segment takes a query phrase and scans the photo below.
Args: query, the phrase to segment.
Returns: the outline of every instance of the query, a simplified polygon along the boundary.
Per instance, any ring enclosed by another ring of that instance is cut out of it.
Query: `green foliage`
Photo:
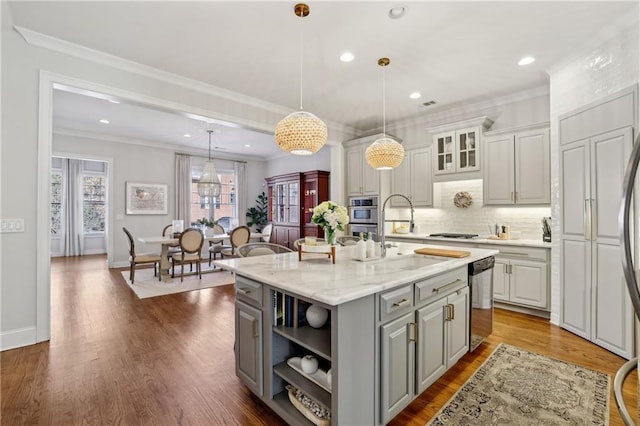
[[[248,209],[246,215],[250,219],[247,223],[248,227],[255,226],[256,228],[256,232],[261,232],[263,228],[268,222],[268,199],[266,194],[263,192],[256,198],[256,206]]]
[[[202,219],[198,219],[197,222],[198,223],[207,226],[205,227],[213,228],[214,225],[217,224],[217,221],[212,218],[208,218],[204,217]]]

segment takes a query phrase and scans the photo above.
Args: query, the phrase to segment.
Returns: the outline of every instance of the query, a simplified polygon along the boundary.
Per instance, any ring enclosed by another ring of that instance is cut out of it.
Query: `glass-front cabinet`
[[[299,195],[300,185],[300,178],[296,180],[286,181],[279,182],[270,187],[271,213],[271,218],[274,223],[284,223],[292,225],[300,223],[300,199]]]
[[[465,129],[438,134],[434,136],[435,153],[436,159],[435,174],[441,174],[456,173],[480,170],[480,150],[479,143],[480,127]]]

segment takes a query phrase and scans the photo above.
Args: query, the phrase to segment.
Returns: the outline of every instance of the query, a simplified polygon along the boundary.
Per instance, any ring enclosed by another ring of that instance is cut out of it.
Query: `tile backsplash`
[[[489,227],[495,224],[511,226],[512,235],[519,233],[521,239],[531,239],[542,240],[542,226],[541,221],[544,216],[550,216],[551,207],[507,207],[483,206],[483,191],[481,179],[439,183],[434,183],[434,208],[416,208],[414,216],[417,232],[421,234],[428,234],[444,232],[469,233],[476,234],[483,236],[489,235]],[[461,191],[469,192],[474,202],[467,208],[459,208],[454,205],[455,194]],[[409,218],[409,209],[397,209],[387,209],[386,216],[388,220]],[[392,224],[387,223],[387,232],[391,231]]]

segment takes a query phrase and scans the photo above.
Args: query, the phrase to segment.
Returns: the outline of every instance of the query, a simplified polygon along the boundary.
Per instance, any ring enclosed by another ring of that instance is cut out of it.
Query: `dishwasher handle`
[[[493,268],[495,263],[495,259],[493,256],[489,256],[489,257],[473,262],[469,264],[469,276],[477,275],[489,269]]]

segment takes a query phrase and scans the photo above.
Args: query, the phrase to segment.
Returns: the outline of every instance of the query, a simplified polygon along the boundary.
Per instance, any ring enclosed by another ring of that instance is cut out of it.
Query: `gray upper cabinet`
[[[541,205],[550,204],[550,146],[548,122],[538,128],[515,131],[487,132],[484,141],[483,186],[483,205]]]
[[[380,179],[378,171],[370,166],[367,162],[365,156],[367,147],[376,140],[384,136],[381,133],[359,138],[343,142],[345,153],[345,172],[346,196],[373,195],[378,195],[380,191]],[[385,137],[401,142],[400,139],[392,135],[386,134]]]
[[[402,164],[393,170],[392,175],[392,193],[399,193],[408,196],[415,207],[425,207],[433,205],[433,192],[431,162],[431,148],[419,148],[417,149],[407,150]],[[404,199],[400,197],[395,197],[390,200],[392,207],[408,207],[408,202]]]

